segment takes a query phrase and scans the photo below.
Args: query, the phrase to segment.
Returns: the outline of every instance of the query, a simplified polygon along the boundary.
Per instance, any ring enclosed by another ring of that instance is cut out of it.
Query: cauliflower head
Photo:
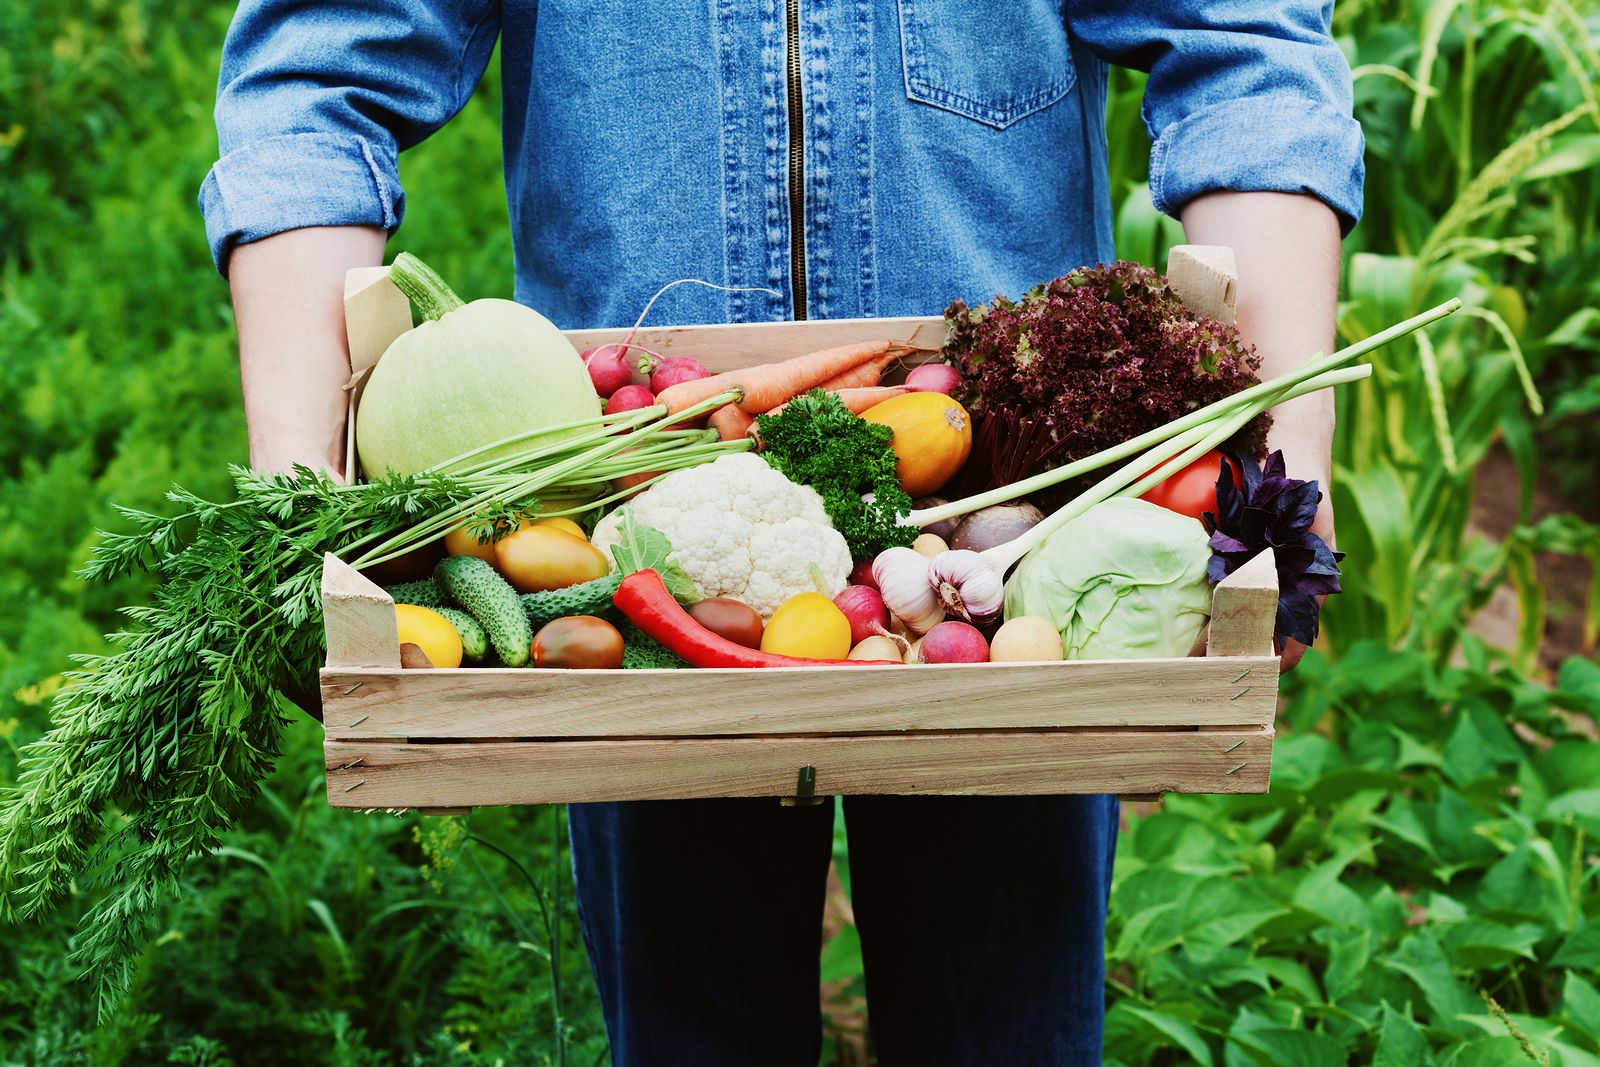
[[[672,558],[688,573],[701,597],[724,596],[739,600],[767,619],[789,598],[799,593],[817,591],[811,567],[818,567],[830,598],[845,588],[853,564],[845,539],[832,527],[819,494],[808,486],[795,484],[756,455],[746,452],[724,456],[710,463],[674,472],[626,503],[638,522],[663,532],[673,546]],[[619,539],[620,508],[597,523],[590,541],[608,555]]]

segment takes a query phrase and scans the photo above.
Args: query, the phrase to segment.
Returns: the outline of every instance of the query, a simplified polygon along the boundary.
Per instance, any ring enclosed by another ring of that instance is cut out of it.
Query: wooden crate
[[[322,576],[328,660],[321,674],[329,800],[336,807],[454,809],[491,805],[722,796],[775,796],[801,801],[828,794],[899,793],[1007,794],[1207,792],[1260,793],[1268,788],[1279,665],[1271,640],[1278,591],[1272,557],[1266,552],[1216,588],[1205,656],[1138,661],[734,670],[598,671],[519,669],[401,670],[393,603],[382,589],[331,555]],[[931,318],[676,327],[641,331],[639,342],[657,351],[695,356],[715,371],[855,340],[890,338],[938,346],[943,321]],[[359,375],[410,321],[383,271],[353,273],[347,292],[353,363]],[[619,339],[626,330],[569,331],[578,349]]]

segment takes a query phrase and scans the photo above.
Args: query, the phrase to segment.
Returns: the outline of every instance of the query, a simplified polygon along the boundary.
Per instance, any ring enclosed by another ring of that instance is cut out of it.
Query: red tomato
[[[746,647],[759,649],[764,631],[764,622],[756,611],[741,602],[727,598],[716,597],[700,600],[688,608],[691,616],[708,630]]]
[[[571,616],[556,619],[542,627],[533,639],[531,653],[536,667],[547,668],[616,669],[620,666],[624,650],[624,642],[619,632],[609,622],[594,616]]]
[[[1216,450],[1207,453],[1190,465],[1146,492],[1141,499],[1200,521],[1203,512],[1217,512],[1216,484],[1223,455]],[[1229,457],[1228,462],[1237,485],[1242,483],[1242,473],[1237,461]]]

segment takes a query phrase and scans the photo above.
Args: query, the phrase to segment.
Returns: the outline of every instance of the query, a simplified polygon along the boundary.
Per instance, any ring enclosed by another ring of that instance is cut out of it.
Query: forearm
[[[1237,322],[1244,339],[1254,345],[1262,359],[1262,379],[1290,371],[1312,356],[1333,351],[1340,265],[1340,231],[1337,216],[1319,200],[1311,196],[1268,192],[1216,192],[1196,198],[1182,209],[1181,220],[1192,243],[1226,245],[1234,249],[1239,275]],[[1282,449],[1290,477],[1319,480],[1324,491],[1324,507],[1318,522],[1332,532],[1327,496],[1334,417],[1333,392],[1324,390],[1277,407],[1268,446]]]
[[[347,396],[343,389],[350,373],[343,319],[343,281],[348,268],[381,265],[386,232],[376,227],[318,227],[293,230],[234,248],[228,265],[240,350],[241,377],[252,467],[264,471],[284,472],[297,463],[337,472],[343,468]]]

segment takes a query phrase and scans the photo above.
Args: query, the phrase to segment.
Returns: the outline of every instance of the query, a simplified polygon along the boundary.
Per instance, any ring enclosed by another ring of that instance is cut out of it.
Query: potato
[[[990,643],[990,662],[1026,662],[1059,661],[1065,658],[1061,635],[1049,620],[1034,616],[1019,616],[1005,622],[994,635]]]

